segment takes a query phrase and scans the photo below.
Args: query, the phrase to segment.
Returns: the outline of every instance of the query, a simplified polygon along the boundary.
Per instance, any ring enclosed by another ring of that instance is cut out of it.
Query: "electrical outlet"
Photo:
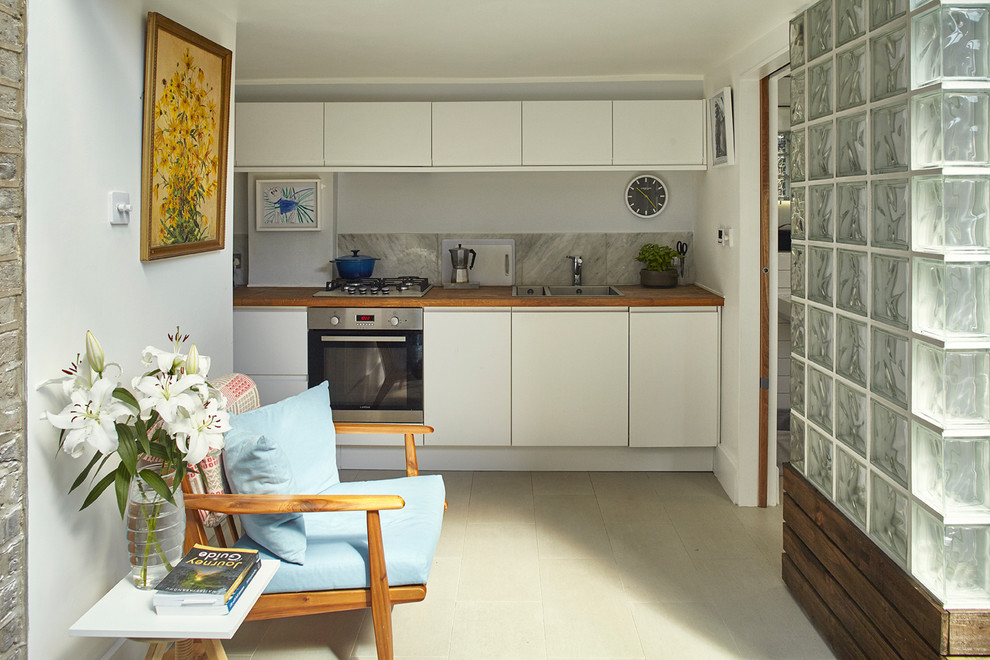
[[[731,240],[730,229],[725,227],[718,227],[717,230],[717,244],[722,245],[727,247],[731,245]]]

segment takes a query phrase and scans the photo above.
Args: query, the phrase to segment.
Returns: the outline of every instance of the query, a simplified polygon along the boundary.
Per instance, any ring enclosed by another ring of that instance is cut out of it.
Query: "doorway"
[[[760,481],[759,506],[776,506],[779,496],[780,465],[789,459],[790,434],[789,429],[790,407],[790,226],[791,218],[788,158],[790,120],[790,88],[789,65],[785,65],[762,79],[760,85],[761,166],[760,315],[761,334],[760,349],[760,440],[759,475]]]

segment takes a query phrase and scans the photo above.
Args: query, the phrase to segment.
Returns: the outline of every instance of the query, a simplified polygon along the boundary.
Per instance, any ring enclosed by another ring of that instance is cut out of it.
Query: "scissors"
[[[688,250],[688,244],[682,241],[676,241],[676,250],[682,258],[685,256]]]

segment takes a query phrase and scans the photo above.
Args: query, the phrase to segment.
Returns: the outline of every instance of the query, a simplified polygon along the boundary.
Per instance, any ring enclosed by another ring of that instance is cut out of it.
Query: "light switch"
[[[128,192],[110,192],[109,212],[111,225],[125,225],[129,223],[132,208],[130,202],[130,197]]]

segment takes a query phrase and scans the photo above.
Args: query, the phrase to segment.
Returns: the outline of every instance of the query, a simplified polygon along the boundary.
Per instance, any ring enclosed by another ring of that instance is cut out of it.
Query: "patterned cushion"
[[[256,385],[251,378],[243,374],[234,373],[211,380],[211,385],[220,391],[225,398],[227,411],[233,414],[239,414],[259,407],[260,399]],[[223,481],[220,457],[220,450],[211,453],[198,464],[199,476],[191,474],[188,481],[192,493],[222,494],[226,492]],[[227,514],[199,510],[198,515],[206,527],[216,527],[227,518]]]

